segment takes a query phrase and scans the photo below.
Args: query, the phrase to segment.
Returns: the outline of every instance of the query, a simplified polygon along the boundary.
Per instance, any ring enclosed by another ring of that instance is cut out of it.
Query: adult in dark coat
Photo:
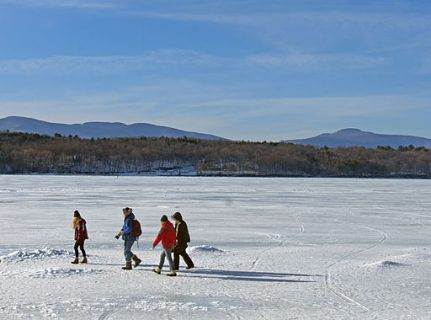
[[[190,237],[187,224],[183,219],[182,214],[176,211],[172,217],[175,222],[176,238],[177,241],[174,250],[174,269],[179,270],[180,255],[183,258],[187,266],[186,269],[190,269],[194,268],[194,264],[192,260],[188,254],[187,254],[186,250],[190,241]]]

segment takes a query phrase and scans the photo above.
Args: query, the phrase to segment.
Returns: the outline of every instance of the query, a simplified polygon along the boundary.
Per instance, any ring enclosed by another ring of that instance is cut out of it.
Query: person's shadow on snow
[[[179,275],[189,278],[214,279],[222,280],[239,281],[262,282],[289,283],[309,283],[318,282],[312,278],[320,277],[324,277],[324,275],[315,274],[295,273],[260,272],[258,271],[237,271],[213,269],[201,269],[197,268],[190,271],[184,270]],[[135,271],[148,271],[152,272],[152,270],[155,265],[149,264],[141,264]],[[121,266],[124,264],[108,263],[93,263],[93,265],[116,266]],[[307,279],[301,279],[303,278],[309,278]]]
[[[324,277],[324,275],[312,274],[288,273],[261,272],[253,271],[233,271],[229,270],[207,269],[197,269],[199,268],[188,271],[184,270],[180,275],[189,278],[214,279],[236,281],[266,282],[291,283],[308,283],[317,282],[313,277]],[[146,265],[142,268],[137,268],[143,271],[151,271],[151,269],[144,269],[150,265]],[[294,279],[296,278],[310,278],[308,279]]]
[[[269,272],[247,271],[216,270],[208,269],[199,269],[189,272],[185,273],[187,277],[196,278],[207,278],[225,280],[245,281],[260,282],[300,283],[316,282],[316,280],[312,279],[313,277],[325,277],[322,275],[300,274],[296,273],[281,273]],[[311,279],[294,279],[296,278],[311,278]]]

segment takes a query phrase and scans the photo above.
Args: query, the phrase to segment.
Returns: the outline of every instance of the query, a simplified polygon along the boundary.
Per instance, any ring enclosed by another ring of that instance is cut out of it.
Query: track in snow
[[[113,314],[117,312],[118,311],[112,310],[108,311],[106,311],[102,313],[103,314],[99,316],[98,320],[108,320]]]
[[[254,270],[261,260],[261,257],[268,252],[276,248],[282,247],[286,246],[287,243],[292,242],[292,239],[294,239],[305,232],[305,228],[301,221],[300,216],[296,215],[295,219],[298,226],[298,232],[297,232],[291,236],[291,239],[282,239],[282,235],[278,234],[266,234],[264,235],[272,241],[277,242],[277,246],[275,247],[270,247],[265,249],[260,252],[258,256],[252,261],[250,270]]]
[[[360,254],[368,251],[384,243],[388,238],[387,234],[380,230],[368,226],[364,228],[377,232],[383,237],[371,245],[363,249],[355,251],[350,252],[327,266],[325,274],[325,285],[328,289],[330,291],[337,296],[343,300],[347,302],[351,303],[355,305],[364,311],[369,312],[369,308],[353,298],[345,294],[335,283],[330,280],[332,280],[331,271],[334,267],[350,258],[351,258]]]

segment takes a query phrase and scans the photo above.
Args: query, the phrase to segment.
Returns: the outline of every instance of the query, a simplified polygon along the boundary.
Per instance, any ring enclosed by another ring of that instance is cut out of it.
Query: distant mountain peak
[[[340,134],[355,134],[366,133],[366,132],[356,128],[347,128],[339,130],[335,133]]]
[[[95,121],[91,121],[89,122],[85,122],[81,124],[84,125],[93,125],[104,124],[121,125],[127,125],[121,122],[109,122]]]
[[[307,145],[312,145],[318,147],[322,147],[326,146],[331,147],[358,147],[375,148],[378,146],[389,146],[395,148],[402,146],[407,146],[412,145],[416,147],[424,147],[431,148],[431,139],[420,137],[401,135],[378,134],[371,132],[364,131],[354,128],[345,128],[332,133],[327,133],[306,139],[288,140],[284,142]]]
[[[80,124],[71,124],[53,123],[26,117],[12,116],[0,119],[0,131],[5,131],[29,133],[34,133],[53,136],[55,134],[78,136],[82,138],[117,138],[150,137],[164,137],[179,138],[183,137],[207,140],[227,140],[220,137],[208,134],[195,132],[185,131],[173,128],[145,123],[137,123],[129,125],[119,122],[87,122]]]

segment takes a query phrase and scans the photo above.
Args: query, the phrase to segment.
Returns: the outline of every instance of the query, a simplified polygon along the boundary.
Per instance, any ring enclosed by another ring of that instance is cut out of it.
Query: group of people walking
[[[157,235],[152,244],[154,250],[161,242],[162,250],[160,257],[159,265],[152,270],[156,273],[161,274],[166,259],[168,260],[170,271],[167,276],[176,276],[179,270],[180,258],[181,256],[187,265],[186,269],[190,269],[194,268],[194,263],[186,251],[190,238],[187,224],[184,220],[180,212],[175,212],[172,216],[174,223],[170,222],[168,217],[164,214],[161,218],[161,227]],[[142,234],[141,226],[131,208],[128,207],[123,209],[124,222],[120,232],[115,236],[116,240],[121,238],[124,242],[124,254],[126,263],[122,270],[131,270],[139,266],[143,262],[138,256],[132,252],[132,247]],[[75,244],[74,248],[75,254],[75,259],[71,264],[87,263],[87,256],[84,246],[88,236],[86,222],[78,211],[75,210],[72,223],[75,234]],[[83,258],[79,262],[79,250],[81,251]]]

